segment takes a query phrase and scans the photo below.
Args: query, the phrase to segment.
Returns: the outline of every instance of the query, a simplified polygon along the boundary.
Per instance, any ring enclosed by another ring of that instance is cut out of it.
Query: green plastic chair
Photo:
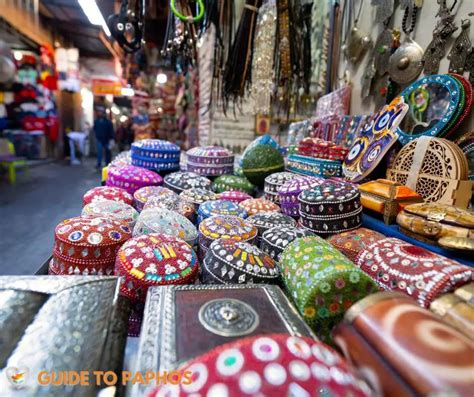
[[[16,184],[16,170],[20,168],[24,169],[26,175],[28,175],[28,164],[26,158],[16,156],[15,151],[14,145],[8,140],[4,138],[0,138],[0,165],[7,170],[9,183],[12,184]]]

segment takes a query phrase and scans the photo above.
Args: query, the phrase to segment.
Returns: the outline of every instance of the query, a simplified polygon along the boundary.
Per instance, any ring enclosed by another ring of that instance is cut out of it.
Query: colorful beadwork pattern
[[[200,205],[198,211],[198,223],[211,216],[218,215],[234,215],[239,217],[243,219],[247,218],[247,212],[241,207],[238,204],[231,201],[219,200],[212,201],[207,201]]]
[[[358,229],[337,234],[328,238],[327,241],[336,248],[353,262],[355,263],[358,254],[372,244],[386,237],[382,234],[366,228],[358,228]]]
[[[145,205],[144,210],[156,208],[162,208],[174,211],[184,216],[192,222],[194,223],[196,220],[196,206],[192,203],[177,196],[157,197],[151,197]]]
[[[109,168],[108,175],[106,182],[106,186],[113,186],[123,188],[129,193],[133,195],[134,192],[139,189],[146,186],[157,186],[162,184],[163,180],[159,175],[152,171],[131,165],[132,166],[115,167]]]
[[[133,205],[133,197],[124,189],[116,187],[106,186],[99,186],[91,189],[86,192],[83,197],[83,206],[95,201],[102,200],[107,200],[120,201],[126,203],[124,204]]]
[[[207,146],[203,147],[196,147],[187,151],[187,167],[189,171],[205,176],[215,176],[229,174],[233,173],[234,160],[234,156],[232,152],[222,147],[216,146]]]
[[[229,175],[222,175],[215,179],[213,186],[213,190],[218,193],[226,191],[235,191],[244,192],[248,194],[253,194],[256,188],[247,178],[243,176]]]
[[[264,189],[265,198],[270,201],[274,202],[278,204],[279,203],[278,188],[286,183],[286,182],[298,177],[298,175],[293,173],[287,172],[279,172],[270,175],[265,178]]]
[[[126,204],[122,202],[109,200],[100,200],[86,205],[82,211],[82,216],[107,217],[111,217],[118,220],[123,221],[127,223],[132,230],[134,226],[138,217],[138,212],[130,205]]]
[[[284,170],[284,160],[282,155],[279,150],[268,144],[259,144],[248,150],[242,157],[242,169],[244,174],[252,184],[259,186],[263,186],[265,178],[269,175]]]
[[[238,203],[252,198],[252,196],[246,193],[241,192],[237,191],[225,191],[221,193],[219,193],[219,199],[224,200],[232,201]]]
[[[278,188],[279,201],[282,213],[297,218],[299,217],[299,207],[298,196],[303,191],[319,185],[324,182],[324,179],[319,177],[305,176],[297,176],[297,177],[288,181]]]
[[[260,246],[262,250],[268,254],[275,260],[278,262],[281,260],[281,255],[287,245],[298,238],[303,237],[312,236],[315,234],[310,231],[299,228],[295,226],[276,226],[263,232]]]
[[[395,238],[386,238],[371,245],[359,254],[356,264],[376,282],[382,289],[399,291],[409,295],[415,299],[424,307],[428,307],[432,301],[444,293],[452,292],[457,288],[472,281],[474,274],[471,268],[422,248]]]
[[[201,188],[192,188],[183,191],[179,195],[181,199],[185,200],[194,204],[198,206],[203,203],[207,201],[218,200],[219,198],[217,194],[209,190]]]
[[[153,197],[161,198],[172,197],[177,197],[177,194],[171,190],[165,187],[157,186],[147,186],[137,190],[134,194],[134,203],[135,207],[138,211],[142,211],[148,200]]]
[[[180,155],[180,150],[179,146],[167,141],[156,139],[144,139],[132,143],[131,148],[131,153],[132,165],[141,167],[157,171],[170,171],[179,169]]]
[[[260,212],[256,214],[251,216],[246,221],[258,228],[258,232],[257,239],[257,245],[260,246],[261,238],[264,232],[276,226],[283,227],[287,227],[296,226],[296,221],[291,217],[278,212]]]
[[[242,208],[246,210],[249,216],[255,215],[260,212],[280,212],[280,207],[276,204],[268,200],[261,198],[253,198],[241,202],[239,204]]]
[[[341,162],[335,160],[321,159],[305,156],[293,154],[290,154],[287,159],[286,170],[297,174],[317,177],[328,178],[341,175]]]
[[[286,290],[293,299],[299,311],[306,321],[320,337],[329,341],[331,329],[341,320],[345,312],[353,303],[378,290],[376,283],[335,248],[323,239],[315,236],[296,239],[285,248],[281,257],[280,266]]]
[[[164,177],[164,186],[172,190],[178,194],[185,190],[192,188],[198,188],[211,189],[211,182],[208,178],[199,175],[193,172],[175,172],[170,174],[169,174]]]

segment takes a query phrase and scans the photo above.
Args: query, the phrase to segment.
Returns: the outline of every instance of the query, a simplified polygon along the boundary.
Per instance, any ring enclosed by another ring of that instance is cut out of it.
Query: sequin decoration
[[[282,214],[278,212],[260,212],[256,214],[249,217],[247,221],[256,227],[257,227],[258,233],[256,242],[259,247],[261,243],[261,238],[263,234],[266,230],[270,229],[276,226],[283,227],[289,227],[296,226],[296,222],[294,219],[287,215]]]
[[[86,205],[82,211],[82,216],[107,217],[111,217],[118,220],[126,222],[132,230],[138,217],[138,212],[131,206],[122,202],[113,201],[109,200],[100,200]]]
[[[268,200],[261,198],[253,198],[241,202],[239,204],[242,208],[246,210],[249,216],[255,215],[260,212],[280,212],[280,207],[276,204]]]
[[[133,195],[134,192],[139,189],[146,186],[156,186],[162,184],[163,180],[159,175],[152,171],[131,165],[130,166],[116,167],[112,167],[108,172],[108,176],[106,182],[106,186],[113,186],[123,188],[129,193]]]
[[[319,185],[324,182],[324,179],[319,177],[305,176],[299,176],[286,182],[278,188],[279,201],[281,206],[282,213],[297,218],[299,217],[299,207],[298,196],[303,191]]]
[[[196,220],[196,206],[192,203],[177,196],[157,197],[151,197],[145,205],[144,210],[155,208],[162,208],[174,211],[184,216],[192,222],[194,223]]]
[[[253,194],[256,188],[248,179],[243,176],[227,175],[223,175],[216,178],[213,184],[213,190],[218,193],[226,191],[235,191],[244,192],[248,194]]]
[[[141,188],[134,193],[134,205],[137,211],[142,211],[147,202],[150,198],[155,197],[162,199],[168,197],[177,197],[176,193],[169,189],[164,187],[158,186],[148,186]]]
[[[170,189],[179,194],[184,190],[192,188],[196,188],[211,189],[211,182],[208,178],[199,175],[193,172],[175,172],[170,174],[169,174],[164,177],[164,186]]]
[[[193,148],[187,151],[187,166],[189,171],[205,176],[215,176],[227,174],[231,174],[233,172],[234,160],[234,156],[232,152],[222,147],[216,146],[204,146]]]
[[[224,191],[224,192],[218,194],[220,200],[225,200],[234,202],[239,203],[245,200],[253,198],[252,197],[252,196],[246,193],[241,192],[237,191]]]
[[[96,201],[103,200],[107,200],[120,201],[126,203],[124,204],[133,205],[133,197],[124,189],[116,187],[106,186],[98,186],[100,187],[95,187],[86,192],[83,197],[83,206]]]
[[[292,226],[276,226],[263,232],[260,245],[261,249],[272,257],[275,261],[279,262],[281,259],[281,255],[287,245],[298,238],[302,237],[313,236],[314,234],[310,231]]]
[[[298,175],[293,173],[287,172],[280,172],[269,175],[265,178],[264,189],[264,198],[270,201],[274,202],[278,204],[280,203],[280,199],[278,195],[278,189],[287,182],[298,177]]]
[[[132,143],[131,148],[131,159],[132,165],[145,168],[156,171],[173,171],[179,169],[180,155],[180,148],[175,144],[167,141],[156,139],[144,139]]]
[[[231,201],[219,200],[213,201],[207,201],[200,205],[198,211],[198,223],[205,219],[215,215],[234,215],[239,217],[243,219],[247,218],[247,212],[241,207],[238,204]]]
[[[219,199],[218,195],[212,191],[201,188],[193,188],[182,191],[179,195],[181,199],[185,200],[194,204],[198,206],[206,201],[217,200]]]
[[[339,233],[328,238],[327,241],[336,248],[348,258],[355,263],[358,254],[372,244],[386,237],[382,234],[366,228],[358,228],[358,229],[350,231]]]

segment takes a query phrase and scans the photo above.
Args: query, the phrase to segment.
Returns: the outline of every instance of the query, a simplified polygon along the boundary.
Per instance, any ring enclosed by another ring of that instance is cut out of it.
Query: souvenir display
[[[119,374],[122,370],[127,334],[127,318],[130,310],[128,302],[118,295],[118,279],[114,277],[80,276],[16,276],[0,276],[1,314],[0,328],[2,337],[2,348],[0,354],[0,387],[3,396],[35,397],[44,394],[51,396],[65,396],[71,394],[71,386],[61,382],[44,384],[35,381],[44,374],[61,374],[65,369],[78,374],[84,371],[91,373],[99,369]],[[80,387],[80,396],[92,397],[107,387],[94,384],[89,386],[85,385]]]
[[[256,241],[257,246],[260,246],[263,233],[268,230],[276,226],[287,227],[296,227],[296,221],[291,217],[278,212],[259,212],[254,215],[250,216],[247,220],[247,222],[253,225],[257,228],[258,232],[257,236]]]
[[[239,203],[248,199],[252,199],[252,196],[246,193],[238,191],[234,191],[230,190],[232,191],[225,191],[221,193],[217,194],[220,200],[225,200],[234,202]]]
[[[421,137],[404,146],[398,153],[391,165],[387,170],[387,179],[400,183],[419,193],[425,201],[451,205],[463,208],[467,208],[471,198],[472,183],[468,180],[469,168],[465,155],[457,145],[445,139],[426,137]]]
[[[237,216],[227,215],[218,215],[206,219],[199,224],[199,244],[200,252],[204,254],[213,241],[220,239],[230,239],[238,241],[253,243],[257,235],[257,228]]]
[[[267,200],[263,198],[252,198],[243,201],[238,204],[244,209],[245,209],[248,215],[251,216],[261,212],[280,212],[280,207],[276,204],[271,201]]]
[[[240,160],[239,165],[242,166],[242,163],[243,159],[248,152],[258,145],[269,145],[278,150],[280,149],[278,142],[269,135],[265,134],[257,138],[250,143],[245,149],[242,154],[242,156]]]
[[[126,190],[121,188],[108,186],[99,186],[91,189],[86,192],[83,197],[83,206],[96,201],[103,200],[110,200],[123,202],[129,205],[133,205],[133,196],[129,194]]]
[[[280,172],[269,175],[265,178],[264,187],[264,198],[275,203],[279,204],[278,188],[283,185],[288,181],[293,179],[297,177],[297,175],[293,173],[287,172]]]
[[[203,176],[197,174],[193,172],[175,172],[165,176],[163,182],[164,186],[175,192],[179,194],[183,191],[192,188],[201,188],[210,190],[211,186],[211,181],[207,178]]]
[[[160,199],[163,199],[167,197],[177,197],[176,193],[169,189],[164,187],[158,186],[146,186],[135,191],[134,196],[134,205],[138,212],[142,211],[144,207],[150,198],[156,197]]]
[[[103,217],[110,217],[125,222],[132,230],[134,226],[138,217],[138,212],[131,206],[122,202],[115,201],[109,200],[100,200],[86,205],[82,211],[82,216]]]
[[[377,286],[371,278],[359,269],[348,259],[329,243],[316,236],[298,238],[288,245],[284,250],[279,263],[284,284],[288,293],[293,299],[298,310],[317,335],[325,340],[329,340],[332,328],[341,320],[344,313],[351,305],[360,299],[378,290]]]
[[[126,222],[120,221],[110,217],[76,217],[62,221],[55,229],[55,238],[52,257],[49,267],[50,274],[63,275],[108,275],[113,274],[113,268],[116,254],[121,245],[132,236],[132,231]]]
[[[197,147],[187,151],[187,163],[188,171],[196,173],[203,176],[216,176],[230,174],[233,172],[234,162],[234,156],[232,152],[222,147],[214,146],[206,146],[204,147]]]
[[[299,176],[289,181],[288,181],[278,188],[279,204],[280,202],[282,213],[297,218],[299,217],[299,207],[298,196],[303,191],[317,186],[324,182],[324,179],[318,177],[306,176]]]
[[[282,155],[279,150],[268,144],[258,144],[244,153],[242,157],[242,169],[245,176],[252,184],[259,186],[263,186],[265,178],[273,173],[283,171],[284,169],[284,160]]]
[[[383,179],[380,179],[364,183],[359,186],[359,190],[361,195],[361,202],[364,209],[367,209],[383,215],[383,217],[385,224],[390,224],[394,222],[399,212],[406,206],[410,204],[423,202],[422,198],[418,193],[407,187],[395,182]]]
[[[398,214],[397,218],[397,222],[400,226],[400,230],[411,237],[432,243],[437,243],[451,249],[474,250],[474,213],[470,211],[455,207],[436,203],[425,203],[421,204],[414,204],[406,206],[403,211]]]
[[[369,116],[365,115],[348,115],[341,117],[338,128],[334,137],[333,140],[336,144],[348,150],[352,147],[354,141],[359,134],[359,132],[364,126]]]
[[[474,274],[471,268],[422,248],[395,238],[385,238],[369,246],[358,255],[356,265],[374,280],[381,289],[399,291],[405,293],[418,301],[421,306],[428,307],[432,301],[444,293],[450,292],[459,287],[473,280]]]
[[[346,314],[342,323],[335,329],[334,338],[336,344],[355,367],[370,372],[373,385],[381,395],[389,397],[442,394],[468,396],[472,393],[474,382],[468,374],[472,371],[472,355],[474,355],[474,342],[459,332],[444,323],[428,310],[420,308],[411,298],[399,293],[384,292],[369,296],[353,305]]]
[[[300,224],[304,227],[312,231],[325,237],[329,235],[355,229],[361,226],[362,222],[362,207],[360,199],[360,194],[357,188],[349,184],[342,184],[338,182],[327,181],[322,184],[310,189],[304,191],[297,197],[300,205]]]
[[[247,218],[247,212],[241,207],[238,204],[231,201],[219,200],[213,201],[207,201],[200,205],[197,213],[198,217],[197,221],[200,223],[205,219],[215,215],[232,215],[237,216],[243,219]]]
[[[162,385],[151,392],[150,397],[166,396],[173,392],[180,396],[203,395],[230,396],[257,395],[278,397],[296,395],[310,396],[316,390],[326,394],[330,393],[339,396],[369,397],[371,393],[367,386],[340,357],[338,353],[327,345],[310,338],[294,337],[282,334],[271,334],[251,337],[225,344],[215,348],[178,368],[181,377],[186,371],[194,373],[198,380],[189,385],[182,383],[176,386]]]
[[[361,227],[355,230],[345,232],[334,235],[328,238],[327,241],[336,248],[348,258],[355,263],[359,253],[374,243],[385,238],[384,235],[375,231]]]
[[[202,188],[192,188],[182,191],[179,195],[179,197],[184,200],[192,203],[197,206],[207,201],[218,200],[219,198],[218,194],[206,189]]]
[[[308,137],[301,140],[298,146],[298,154],[305,156],[312,157],[320,159],[325,159],[339,161],[343,161],[349,150],[332,142],[317,138],[312,138]]]
[[[131,166],[115,167],[111,168],[108,172],[108,176],[106,181],[106,185],[125,189],[127,192],[133,195],[136,190],[146,186],[156,186],[162,184],[163,180],[159,175],[152,171],[137,166],[129,165]]]
[[[447,324],[451,326],[470,338],[474,335],[474,305],[467,303],[456,295],[451,293],[442,295],[431,303],[429,309],[443,320]]]
[[[141,167],[160,172],[163,171],[174,171],[179,170],[180,150],[179,146],[170,142],[157,139],[145,139],[132,143],[131,148],[131,153],[132,165]]]
[[[171,196],[163,197],[152,197],[147,201],[145,205],[144,210],[155,208],[164,208],[169,210],[174,211],[184,216],[192,222],[194,223],[197,217],[196,208],[194,204],[190,202],[185,200],[178,196],[175,197]]]
[[[237,191],[246,193],[252,195],[255,191],[256,187],[246,178],[242,176],[230,175],[222,175],[215,179],[212,186],[214,191],[217,193],[221,193],[225,191]]]
[[[341,162],[333,160],[321,159],[293,154],[288,156],[285,169],[290,172],[302,175],[309,176],[327,178],[335,176],[341,176]]]
[[[274,260],[267,254],[263,252],[256,246],[247,242],[237,241],[230,239],[220,239],[212,242],[208,249],[202,262],[200,279],[203,284],[252,284],[256,283],[275,284],[279,283],[280,279],[279,271]]]
[[[390,104],[385,106],[375,114],[371,118],[360,132],[353,145],[342,166],[342,170],[345,177],[349,180],[355,182],[359,182],[368,176],[377,166],[391,147],[396,142],[398,137],[396,131],[398,126],[408,111],[409,107],[404,101],[402,97],[396,97]]]
[[[187,242],[189,245],[193,246],[197,244],[198,233],[195,227],[190,220],[174,211],[163,208],[151,208],[141,212],[132,233],[134,237],[146,234],[155,233],[166,234],[180,238]]]
[[[265,230],[261,236],[260,249],[272,257],[275,261],[280,262],[282,254],[287,245],[296,239],[302,237],[313,236],[314,234],[310,231],[292,226],[275,226],[270,229]]]
[[[115,267],[115,274],[120,277],[120,293],[134,301],[145,301],[148,288],[155,286],[175,284],[191,284],[197,276],[199,266],[196,254],[189,244],[180,238],[167,234],[151,233],[146,235],[140,235],[129,240],[122,246],[118,252]]]

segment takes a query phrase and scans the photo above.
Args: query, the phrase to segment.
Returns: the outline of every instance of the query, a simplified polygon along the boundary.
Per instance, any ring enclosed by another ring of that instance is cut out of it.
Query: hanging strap
[[[203,17],[205,12],[205,7],[203,1],[204,0],[197,0],[197,4],[198,12],[196,16],[189,15],[189,16],[184,15],[179,12],[175,4],[175,0],[171,0],[170,3],[170,7],[174,15],[182,21],[185,22],[192,23],[196,23],[200,21]]]

